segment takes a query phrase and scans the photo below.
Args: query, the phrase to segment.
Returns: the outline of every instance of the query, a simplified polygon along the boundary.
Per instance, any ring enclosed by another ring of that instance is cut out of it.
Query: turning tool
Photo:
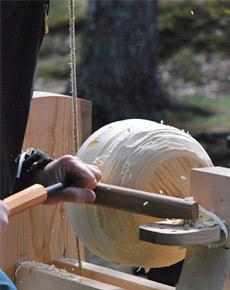
[[[118,209],[128,211],[133,213],[140,214],[162,218],[171,218],[194,219],[198,218],[198,203],[192,200],[185,200],[185,199],[168,196],[163,196],[159,194],[153,193],[117,186],[100,183],[94,190],[96,194],[96,201],[91,205],[99,205]],[[9,215],[11,216],[30,208],[38,204],[45,202],[50,195],[57,194],[58,190],[65,188],[66,186],[61,183],[58,183],[45,188],[43,185],[36,184],[5,199],[3,199],[9,210]]]

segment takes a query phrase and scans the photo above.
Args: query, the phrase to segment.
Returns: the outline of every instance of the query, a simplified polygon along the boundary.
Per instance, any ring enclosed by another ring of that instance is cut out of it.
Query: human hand
[[[8,217],[9,211],[5,205],[4,205],[3,201],[0,200],[0,233],[1,233],[8,223]]]
[[[93,191],[101,177],[101,174],[99,170],[96,166],[85,163],[78,158],[70,155],[66,155],[51,162],[40,172],[38,182],[45,186],[48,186],[60,182],[67,182],[71,185],[62,190],[58,191],[56,194],[51,197],[49,197],[46,203],[51,204],[61,202],[92,203],[96,197]]]

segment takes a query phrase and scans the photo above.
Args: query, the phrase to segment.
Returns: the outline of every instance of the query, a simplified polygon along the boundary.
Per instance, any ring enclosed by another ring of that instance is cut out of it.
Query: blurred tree
[[[90,0],[86,16],[86,25],[85,34],[83,38],[81,61],[78,72],[79,83],[79,96],[93,101],[93,125],[94,129],[111,122],[128,118],[142,118],[159,121],[161,118],[161,111],[172,105],[160,86],[159,75],[157,71],[157,52],[158,48],[157,27],[157,0]],[[155,274],[154,279],[160,282],[175,284],[177,282],[180,269],[176,267],[177,275],[170,282],[166,279],[172,270],[170,266],[158,273],[153,270],[151,275]]]
[[[159,76],[157,72],[157,50],[158,46],[157,31],[157,0],[90,0],[86,17],[86,30],[83,38],[81,62],[78,73],[79,79],[79,96],[93,101],[93,124],[95,129],[113,121],[129,118],[143,118],[160,121],[160,110],[167,107],[169,101],[162,91],[159,80]]]

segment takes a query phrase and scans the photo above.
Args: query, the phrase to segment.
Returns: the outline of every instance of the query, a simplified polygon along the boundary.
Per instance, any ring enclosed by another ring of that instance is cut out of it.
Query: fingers
[[[85,164],[94,175],[98,183],[100,181],[101,177],[101,173],[99,169],[94,165],[89,164]]]
[[[73,158],[69,163],[69,167],[67,170],[67,178],[71,179],[77,186],[79,186],[90,189],[94,189],[96,186],[101,177],[101,174],[99,170],[94,166],[87,164],[83,163],[82,161],[77,158]]]
[[[60,161],[62,163],[62,167],[65,167],[65,172],[66,178],[71,180],[76,186],[90,189],[94,189],[96,186],[101,177],[101,173],[97,167],[93,165],[87,164],[82,161],[77,157],[75,157],[67,155],[63,157]]]
[[[89,203],[95,201],[95,193],[91,190],[96,187],[101,177],[101,173],[99,169],[95,166],[90,164],[86,164],[77,157],[66,155],[48,164],[44,169],[40,175],[40,183],[46,186],[59,182],[68,182],[72,184],[65,189],[59,192],[54,196],[48,198],[48,202],[46,203],[52,204],[58,202],[66,202],[85,203]]]
[[[92,190],[88,189],[75,187],[71,186],[63,190],[52,196],[50,196],[46,202],[46,204],[54,204],[60,202],[82,203],[93,203],[96,197],[95,193]]]

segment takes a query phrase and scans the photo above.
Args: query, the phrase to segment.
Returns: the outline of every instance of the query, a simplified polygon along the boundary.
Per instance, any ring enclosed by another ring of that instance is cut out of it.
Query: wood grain
[[[229,241],[227,241],[224,247],[214,248],[210,249],[206,247],[196,246],[188,249],[178,286],[177,285],[177,290],[188,290],[192,289],[201,290],[230,290],[230,248]],[[202,206],[216,214],[225,221],[225,225],[229,228],[230,224],[230,213],[229,209],[230,199],[230,169],[221,167],[206,167],[208,168],[193,169],[191,176],[191,193]]]
[[[97,165],[102,173],[102,182],[134,189],[182,198],[189,196],[190,171],[192,167],[211,166],[212,162],[200,144],[189,135],[175,128],[150,121],[138,119],[131,119],[115,122],[107,125],[92,134],[80,148],[78,155],[83,161]],[[76,232],[86,247],[99,256],[105,259],[119,264],[151,268],[168,266],[182,260],[185,254],[185,248],[174,246],[168,247],[144,242],[139,240],[139,226],[156,221],[158,219],[141,214],[134,214],[121,210],[109,208],[103,206],[81,205],[70,205],[69,210],[71,221]],[[140,207],[149,205],[144,200]],[[170,214],[170,207],[166,214]]]
[[[230,200],[230,168],[218,167],[208,167],[204,168],[197,168],[192,170],[191,179],[190,189],[192,194],[197,198],[200,204],[206,208],[221,216],[225,219],[226,223],[229,224],[230,222],[229,206]],[[200,194],[205,193],[206,194]]]
[[[34,260],[42,262],[49,262],[54,258],[66,256],[77,258],[76,240],[75,234],[68,220],[66,210],[64,203],[52,206],[40,205],[10,218],[9,224],[6,230],[1,237],[0,246],[0,261],[1,267],[13,280],[16,265],[21,261],[30,260]],[[72,106],[71,97],[40,92],[35,94],[32,102],[28,124],[24,142],[24,148],[33,147],[37,147],[56,158],[60,157],[61,155],[73,153],[72,130]],[[78,116],[81,126],[79,129],[81,143],[86,139],[91,127],[91,116],[89,113],[91,110],[91,105],[88,101],[82,100],[78,100],[78,104],[83,104],[78,109]],[[82,112],[80,108],[84,108]],[[81,255],[83,257],[83,250]]]
[[[191,183],[190,187],[191,189],[191,193],[194,197],[202,206],[211,211],[224,220],[229,230],[230,228],[230,213],[229,209],[230,199],[230,168],[218,167],[208,167],[200,169],[193,169],[191,176]],[[230,248],[230,239],[228,239],[225,246]],[[230,229],[229,232],[230,235]]]
[[[92,279],[105,283],[110,283],[114,285],[123,289],[132,290],[175,290],[175,288],[152,281],[139,277],[124,273],[114,270],[100,266],[85,262],[82,262],[82,268],[83,276]],[[55,266],[61,269],[64,269],[70,273],[79,274],[79,266],[78,261],[73,259],[63,258],[53,262]]]
[[[182,271],[179,282],[177,286],[176,290],[230,290],[230,251],[223,248],[209,249],[207,247],[197,246],[188,249],[187,252]]]

